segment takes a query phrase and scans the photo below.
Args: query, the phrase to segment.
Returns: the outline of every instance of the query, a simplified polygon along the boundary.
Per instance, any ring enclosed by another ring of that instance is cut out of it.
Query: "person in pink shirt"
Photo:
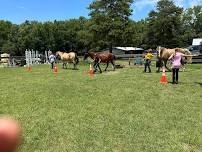
[[[174,84],[178,84],[178,81],[179,75],[178,75],[180,67],[181,67],[181,61],[182,57],[191,57],[194,55],[186,55],[180,52],[177,52],[175,49],[175,53],[170,56],[169,59],[170,60],[172,60],[172,83]]]

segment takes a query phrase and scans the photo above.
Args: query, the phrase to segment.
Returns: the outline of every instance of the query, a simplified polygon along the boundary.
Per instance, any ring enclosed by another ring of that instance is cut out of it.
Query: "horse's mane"
[[[180,52],[184,54],[191,55],[191,53],[188,49],[184,48],[175,48],[176,53],[177,52]]]
[[[167,48],[159,46],[157,47],[158,57],[161,57],[163,53],[163,50]]]

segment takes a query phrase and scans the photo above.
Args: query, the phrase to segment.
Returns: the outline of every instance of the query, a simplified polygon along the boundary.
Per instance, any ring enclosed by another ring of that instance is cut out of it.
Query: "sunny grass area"
[[[143,151],[152,152],[157,152],[202,151],[202,65],[189,65],[186,72],[180,73],[180,84],[176,86],[169,84],[164,86],[159,83],[161,75],[154,72],[154,68],[152,74],[144,74],[142,68],[126,68],[101,74],[96,74],[93,78],[89,78],[87,74],[89,66],[79,65],[79,70],[62,70],[60,67],[58,76],[54,76],[48,65],[35,66],[30,74],[23,68],[0,69],[0,105],[0,114],[5,115],[9,115],[19,120],[22,126],[24,139],[19,152],[64,152],[68,151],[83,152],[116,151],[125,152],[138,152]],[[168,79],[171,80],[171,73],[167,73]]]

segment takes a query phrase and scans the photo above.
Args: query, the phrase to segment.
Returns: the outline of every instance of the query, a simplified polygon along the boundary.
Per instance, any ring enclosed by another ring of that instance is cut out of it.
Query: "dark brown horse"
[[[115,57],[112,53],[100,52],[97,53],[93,52],[88,52],[84,54],[84,62],[89,56],[92,60],[93,58],[94,64],[94,72],[98,71],[97,70],[97,66],[99,69],[101,74],[102,72],[102,71],[99,64],[102,63],[106,63],[107,65],[105,69],[105,71],[106,71],[109,65],[110,62],[113,66],[113,70],[115,70],[115,62],[114,64]]]

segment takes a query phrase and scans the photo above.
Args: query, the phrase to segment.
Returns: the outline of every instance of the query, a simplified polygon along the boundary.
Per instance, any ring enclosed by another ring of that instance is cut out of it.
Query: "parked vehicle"
[[[197,55],[201,53],[202,53],[202,46],[198,45],[194,46],[189,46],[188,49],[191,53]]]

